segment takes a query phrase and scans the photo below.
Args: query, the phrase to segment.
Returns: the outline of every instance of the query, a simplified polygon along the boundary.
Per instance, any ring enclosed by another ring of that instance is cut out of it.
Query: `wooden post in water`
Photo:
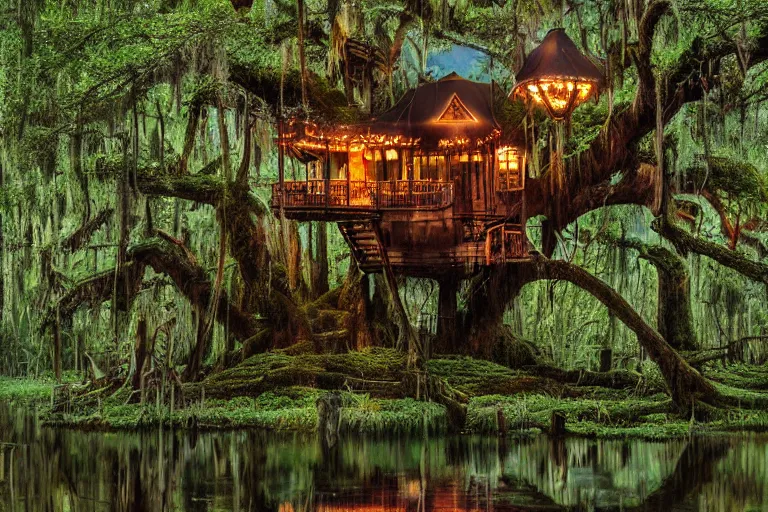
[[[340,411],[342,402],[341,397],[338,392],[331,392],[318,399],[316,403],[318,412],[318,422],[317,426],[319,435],[324,448],[332,448],[336,445],[338,441],[340,422]]]
[[[550,437],[561,437],[565,435],[566,431],[566,417],[564,413],[557,411],[553,411],[551,418]]]

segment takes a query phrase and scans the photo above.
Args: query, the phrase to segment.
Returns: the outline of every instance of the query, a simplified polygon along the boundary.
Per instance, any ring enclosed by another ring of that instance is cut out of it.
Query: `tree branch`
[[[680,252],[685,255],[692,251],[708,257],[727,267],[732,269],[756,281],[768,284],[768,265],[753,261],[732,250],[713,242],[703,240],[688,233],[669,222],[654,222],[653,228],[663,236],[671,241]]]

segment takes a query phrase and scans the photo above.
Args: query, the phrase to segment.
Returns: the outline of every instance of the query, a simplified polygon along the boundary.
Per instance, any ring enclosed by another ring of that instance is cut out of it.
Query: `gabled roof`
[[[398,135],[415,138],[420,138],[422,147],[436,146],[442,139],[452,140],[459,137],[469,139],[484,139],[500,128],[493,114],[492,84],[469,81],[454,72],[438,81],[421,85],[408,91],[393,107],[372,120],[367,126],[371,133]]]

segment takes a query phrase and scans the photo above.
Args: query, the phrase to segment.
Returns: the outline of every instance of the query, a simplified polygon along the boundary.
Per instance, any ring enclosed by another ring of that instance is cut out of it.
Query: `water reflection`
[[[243,431],[210,433],[156,431],[137,433],[89,433],[39,428],[30,414],[13,414],[0,407],[0,511],[221,511],[225,510],[298,512],[311,511],[550,511],[689,510],[716,511],[768,510],[768,437],[701,438],[661,443],[635,441],[553,440],[541,437],[524,442],[484,437],[391,438],[345,438],[335,450],[324,450],[314,437]]]

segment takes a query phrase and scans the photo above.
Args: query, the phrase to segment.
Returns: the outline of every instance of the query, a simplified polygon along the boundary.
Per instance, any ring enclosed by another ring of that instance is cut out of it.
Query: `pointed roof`
[[[409,90],[393,107],[372,120],[367,126],[371,133],[399,134],[407,137],[420,138],[422,148],[437,145],[440,140],[461,137],[471,139],[487,137],[500,128],[493,114],[492,84],[476,82],[465,79],[454,72],[435,82],[423,84],[414,89]]]
[[[581,53],[574,43],[568,36],[563,28],[556,28],[549,31],[540,45],[526,58],[522,68],[516,76],[518,84],[531,80],[538,80],[546,77],[557,78],[579,78],[586,81],[602,82],[602,73],[592,62]]]

